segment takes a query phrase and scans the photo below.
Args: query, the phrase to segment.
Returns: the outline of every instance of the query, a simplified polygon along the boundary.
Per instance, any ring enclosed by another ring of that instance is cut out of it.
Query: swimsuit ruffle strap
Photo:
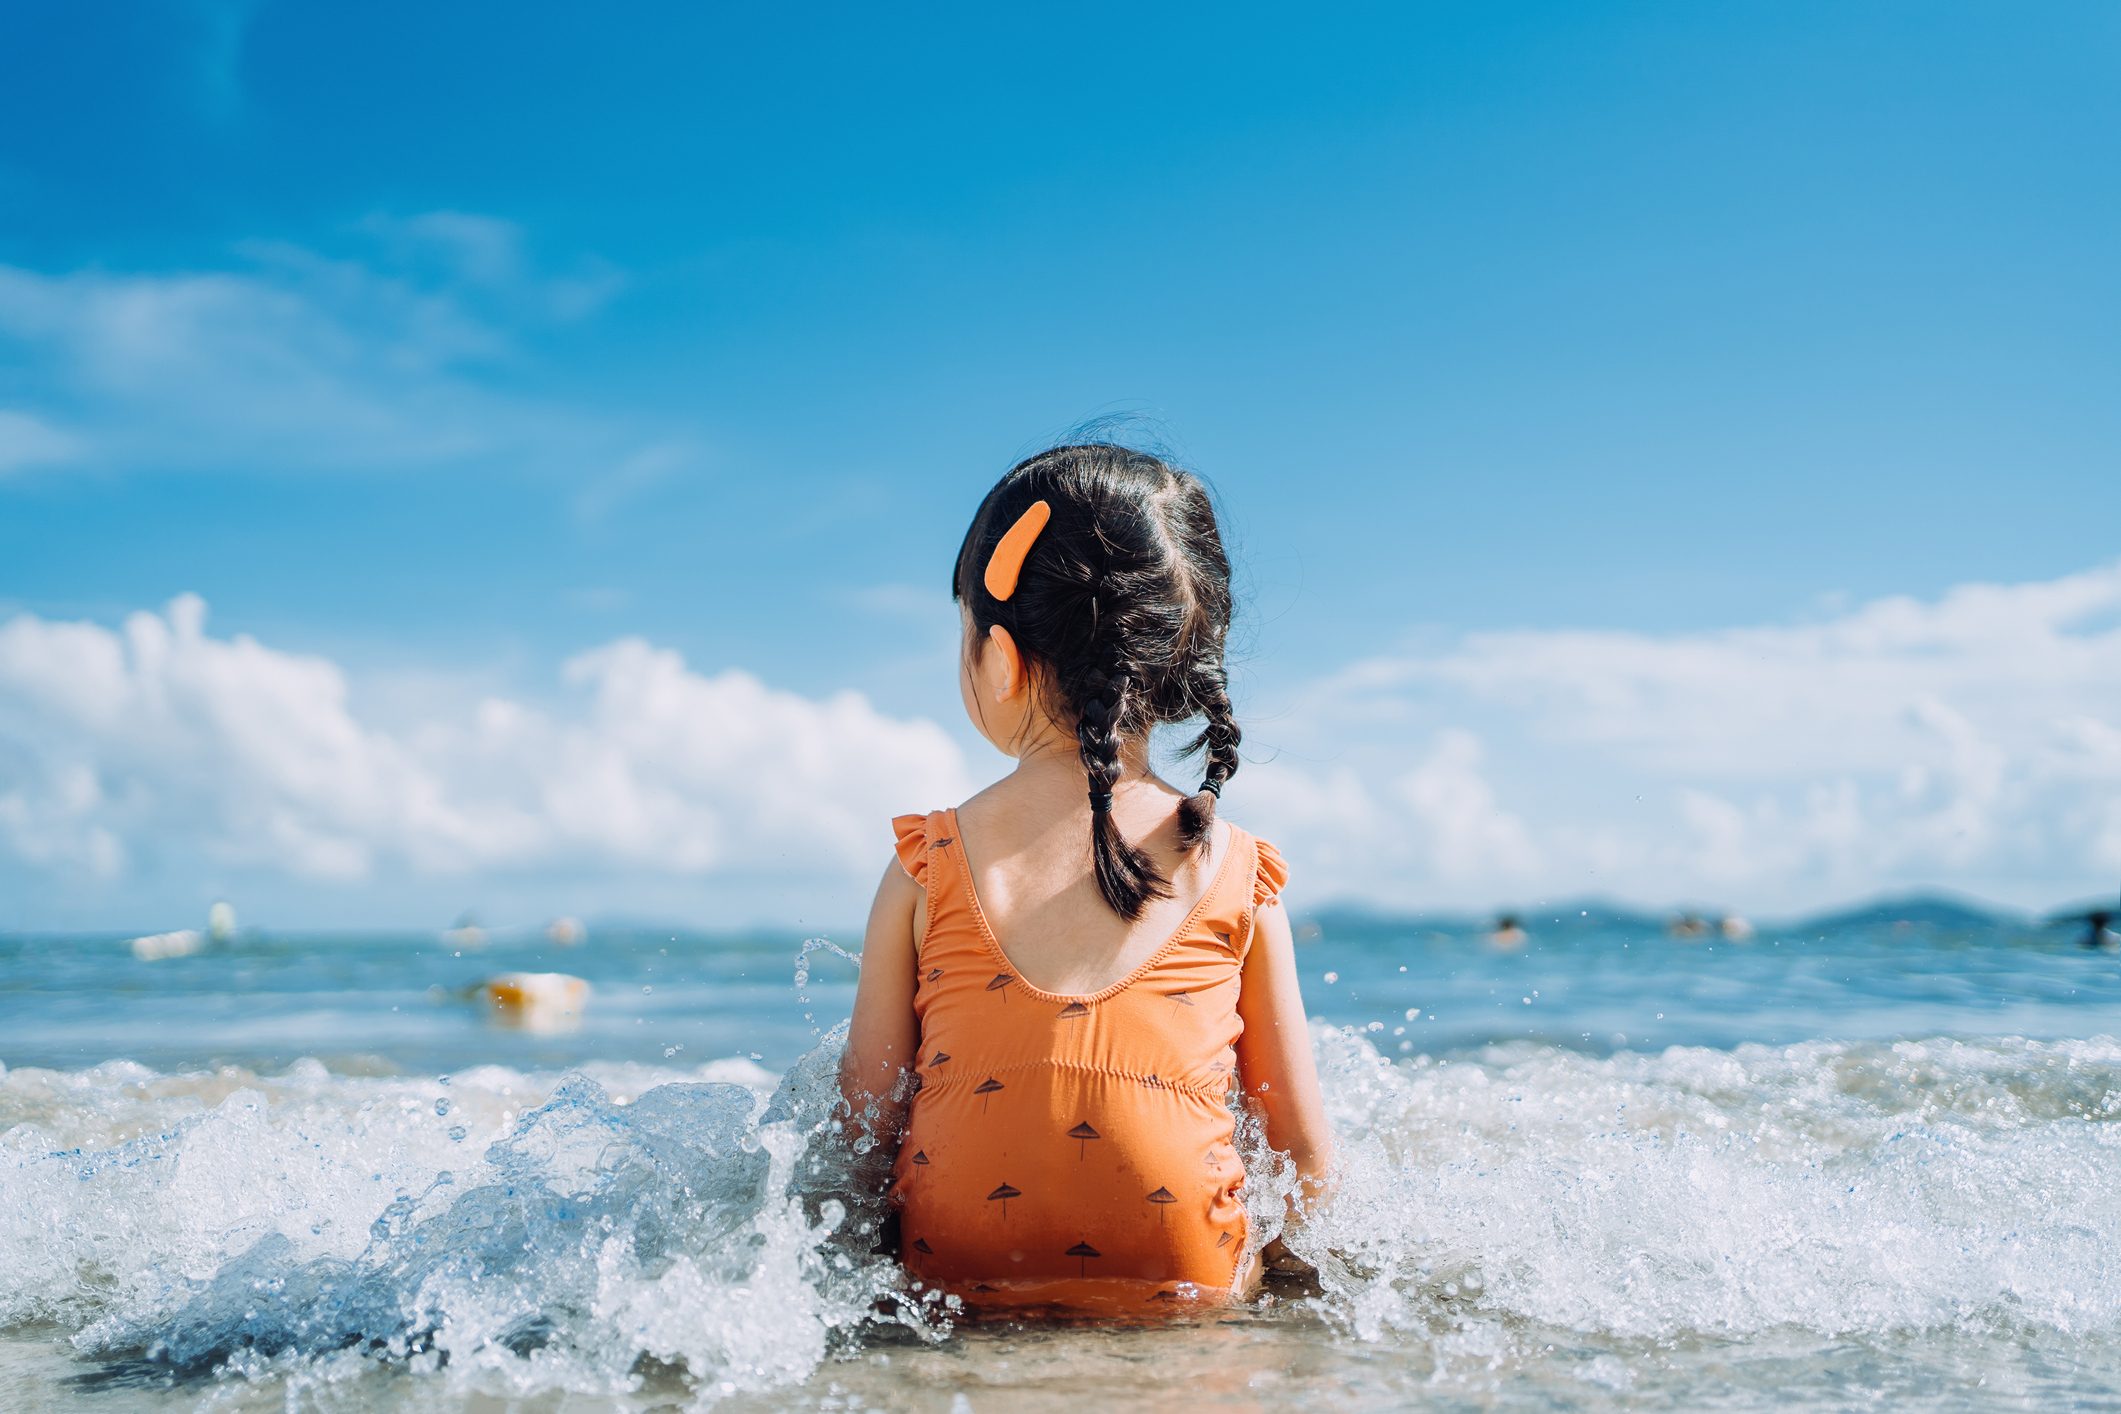
[[[1258,913],[1261,908],[1277,903],[1288,873],[1285,861],[1276,847],[1264,840],[1252,836],[1251,841],[1255,855],[1250,905],[1244,911],[1236,952],[1241,962],[1247,956],[1258,927]]]
[[[914,882],[926,887],[929,856],[928,826],[930,817],[922,814],[910,814],[895,817],[892,822],[896,838],[895,850],[901,867]]]
[[[1286,883],[1288,875],[1287,865],[1277,848],[1265,840],[1255,838],[1257,857],[1254,880],[1253,903],[1255,907],[1264,906],[1277,901]]]

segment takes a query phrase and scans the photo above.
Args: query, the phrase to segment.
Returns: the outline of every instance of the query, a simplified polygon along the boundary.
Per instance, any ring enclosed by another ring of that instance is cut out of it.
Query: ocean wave
[[[339,1074],[307,1061],[272,1076],[234,1069],[166,1075],[130,1065],[0,1072],[0,1327],[56,1324],[80,1357],[185,1371],[342,1377],[346,1361],[386,1365],[463,1391],[620,1393],[664,1377],[703,1400],[786,1389],[853,1351],[949,1337],[952,1312],[876,1251],[877,1200],[828,1133],[837,1033],[781,1078],[741,1060],[688,1069],[602,1064],[557,1076],[481,1066],[445,1078]],[[1781,1336],[1885,1339],[1932,1331],[2043,1339],[2121,1336],[2121,1211],[2112,1177],[2121,1148],[2121,1046],[2112,1041],[1947,1040],[1671,1050],[1597,1057],[1530,1043],[1451,1057],[1387,1060],[1361,1031],[1318,1026],[1315,1036],[1342,1161],[1333,1199],[1285,1238],[1319,1273],[1316,1291],[1270,1298],[1256,1320],[1308,1322],[1350,1346],[1402,1346],[1423,1362],[1530,1330],[1610,1343]],[[1286,1180],[1253,1139],[1251,1202],[1262,1238],[1274,1234]]]

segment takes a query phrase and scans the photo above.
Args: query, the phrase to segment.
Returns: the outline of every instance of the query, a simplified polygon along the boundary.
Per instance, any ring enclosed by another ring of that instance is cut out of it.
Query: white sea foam
[[[58,1322],[81,1357],[332,1382],[381,1363],[447,1391],[620,1393],[665,1368],[698,1400],[783,1390],[865,1343],[942,1339],[948,1314],[870,1249],[877,1212],[821,1137],[834,1057],[830,1041],[779,1081],[743,1061],[686,1071],[608,1065],[560,1078],[486,1067],[441,1079],[335,1075],[308,1061],[272,1077],[237,1071],[161,1076],[133,1066],[0,1073],[0,1323]],[[1593,1057],[1531,1045],[1455,1060],[1388,1063],[1358,1034],[1320,1027],[1317,1038],[1344,1166],[1334,1199],[1287,1241],[1320,1268],[1322,1294],[1277,1306],[1350,1346],[1401,1345],[1421,1369],[1495,1361],[1529,1329],[1580,1336],[1588,1387],[1626,1388],[1629,1363],[1598,1352],[1644,1341],[1906,1339],[1923,1333],[2104,1344],[2121,1339],[2120,1046],[2109,1040],[1796,1045]],[[1272,1169],[1255,1151],[1254,1209],[1267,1236],[1279,1201]]]

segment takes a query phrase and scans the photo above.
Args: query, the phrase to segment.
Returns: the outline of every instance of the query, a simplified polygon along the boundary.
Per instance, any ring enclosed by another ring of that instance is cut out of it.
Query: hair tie
[[[1112,808],[1113,794],[1109,791],[1091,791],[1088,796],[1094,813],[1107,812]]]
[[[1210,777],[1204,779],[1200,788],[1202,792],[1211,794],[1219,800],[1223,782],[1217,779]]]
[[[1007,601],[1014,594],[1023,565],[1031,549],[1050,518],[1051,508],[1047,501],[1039,500],[1026,509],[1004,534],[995,547],[983,577],[985,588],[997,601]]]

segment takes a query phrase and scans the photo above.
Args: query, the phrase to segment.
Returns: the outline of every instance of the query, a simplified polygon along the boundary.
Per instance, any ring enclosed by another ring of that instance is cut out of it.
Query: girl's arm
[[[920,1033],[913,1003],[917,971],[916,924],[925,904],[925,893],[894,860],[878,888],[867,922],[856,1000],[838,1077],[852,1139],[864,1133],[875,1139],[887,1159],[899,1136],[909,1098],[902,1078],[915,1064]]]
[[[1293,939],[1286,913],[1277,901],[1258,907],[1252,943],[1243,968],[1238,1010],[1244,1025],[1237,1047],[1243,1092],[1263,1115],[1268,1144],[1290,1156],[1301,1180],[1300,1195],[1307,1204],[1324,1194],[1331,1160],[1331,1143],[1298,978]]]

